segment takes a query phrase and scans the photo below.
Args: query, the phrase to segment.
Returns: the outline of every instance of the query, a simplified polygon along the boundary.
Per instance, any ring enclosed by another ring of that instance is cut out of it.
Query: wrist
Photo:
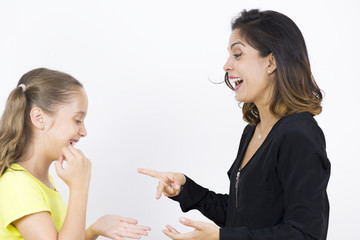
[[[92,225],[86,229],[86,238],[84,239],[89,240],[93,240],[97,239],[98,235],[99,236],[93,229],[93,225]]]
[[[76,192],[81,194],[85,194],[88,193],[89,189],[89,184],[71,184],[73,185],[68,185],[70,193],[72,190],[72,192]]]

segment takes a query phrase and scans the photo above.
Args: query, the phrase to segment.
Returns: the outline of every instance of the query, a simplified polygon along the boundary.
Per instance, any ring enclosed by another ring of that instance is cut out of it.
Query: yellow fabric
[[[66,204],[54,186],[55,191],[48,187],[32,175],[18,164],[12,164],[11,167],[16,170],[21,170],[19,171],[15,171],[11,169],[7,169],[5,173],[0,178],[0,240],[23,240],[23,238],[17,229],[12,224],[12,222],[30,214],[46,211],[50,214],[53,221],[58,231],[59,231],[64,221],[67,209]],[[55,184],[50,176],[53,185]]]

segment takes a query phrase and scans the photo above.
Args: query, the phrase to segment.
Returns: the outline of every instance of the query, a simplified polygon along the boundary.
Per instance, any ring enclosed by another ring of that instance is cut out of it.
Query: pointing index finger
[[[150,176],[156,178],[160,180],[161,178],[161,173],[155,170],[145,169],[143,168],[139,168],[138,171],[139,173]]]

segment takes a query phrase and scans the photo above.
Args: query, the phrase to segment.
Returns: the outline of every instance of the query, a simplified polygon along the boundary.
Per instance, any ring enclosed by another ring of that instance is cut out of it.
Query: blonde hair
[[[40,108],[47,114],[52,115],[56,113],[58,105],[70,102],[72,96],[83,87],[81,83],[70,75],[65,73],[44,68],[39,68],[30,71],[23,75],[19,81],[16,88],[11,92],[7,100],[3,114],[0,121],[0,176],[5,172],[7,168],[24,154],[24,151],[31,140],[32,134],[32,130],[29,115],[32,107],[36,106]]]

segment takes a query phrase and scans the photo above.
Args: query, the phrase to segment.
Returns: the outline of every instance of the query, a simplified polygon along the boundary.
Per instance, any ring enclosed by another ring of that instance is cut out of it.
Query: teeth
[[[233,83],[239,82],[243,80],[243,79],[239,77],[240,78],[234,78],[230,79],[230,82]]]

